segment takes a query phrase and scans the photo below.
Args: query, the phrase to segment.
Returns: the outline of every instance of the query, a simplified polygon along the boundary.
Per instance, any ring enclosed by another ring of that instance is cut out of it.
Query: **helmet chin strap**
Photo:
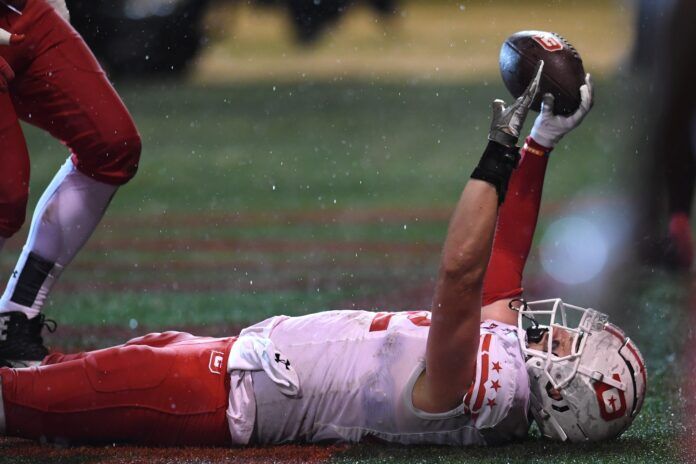
[[[587,368],[582,365],[578,366],[578,372],[591,378],[595,382],[601,382],[618,389],[622,391],[628,391],[625,383],[608,376],[604,375],[600,372],[593,370]]]
[[[533,414],[543,434],[545,427],[550,426],[557,435],[558,439],[564,442],[568,440],[568,436],[555,418],[545,410],[533,392],[530,396],[530,401],[532,408]],[[548,437],[553,439],[557,437]]]
[[[577,364],[577,370],[572,376],[567,378],[559,384],[550,376],[550,372],[546,370],[542,359],[534,356],[527,356],[526,360],[526,364],[531,367],[541,369],[555,388],[561,389],[570,383],[574,375],[581,374],[587,376],[594,382],[601,382],[618,389],[622,391],[627,391],[627,387],[625,383],[621,381],[605,375],[598,371],[586,367],[580,363]]]

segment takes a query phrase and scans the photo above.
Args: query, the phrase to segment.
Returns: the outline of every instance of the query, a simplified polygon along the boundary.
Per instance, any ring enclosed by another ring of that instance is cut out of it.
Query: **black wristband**
[[[500,205],[504,201],[507,190],[509,180],[512,173],[517,166],[520,158],[519,150],[516,146],[508,147],[494,141],[489,141],[478,165],[471,174],[471,178],[485,181],[493,185],[497,191]]]

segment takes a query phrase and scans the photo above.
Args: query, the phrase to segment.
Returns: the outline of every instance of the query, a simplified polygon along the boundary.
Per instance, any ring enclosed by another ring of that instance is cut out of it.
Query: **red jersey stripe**
[[[481,355],[481,374],[479,380],[479,387],[473,409],[473,411],[478,411],[482,406],[486,391],[486,387],[485,386],[488,380],[489,370],[489,351],[492,338],[492,334],[484,334],[480,349]]]

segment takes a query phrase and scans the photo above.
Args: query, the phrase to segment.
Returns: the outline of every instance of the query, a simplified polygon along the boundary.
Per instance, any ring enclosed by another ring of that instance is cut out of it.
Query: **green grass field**
[[[118,193],[99,230],[61,278],[45,312],[60,323],[57,332],[47,337],[51,347],[72,350],[107,346],[150,331],[182,329],[202,334],[228,335],[248,324],[278,313],[297,315],[324,309],[360,308],[385,310],[427,308],[450,210],[486,142],[490,100],[508,95],[484,63],[460,80],[452,78],[460,68],[448,68],[446,79],[401,79],[402,68],[385,67],[390,79],[369,79],[360,71],[337,80],[327,79],[324,70],[332,40],[306,58],[321,79],[249,78],[226,84],[211,84],[225,66],[220,43],[205,54],[193,83],[127,83],[118,86],[143,135],[144,149],[139,174]],[[540,440],[534,433],[526,442],[487,449],[407,448],[373,445],[326,449],[320,457],[300,446],[276,455],[218,451],[142,450],[135,448],[60,449],[11,440],[0,441],[0,462],[298,462],[367,463],[442,462],[662,463],[679,461],[678,437],[684,430],[682,412],[681,341],[686,334],[689,277],[629,264],[625,258],[585,287],[554,284],[540,267],[539,253],[533,250],[526,276],[529,298],[561,296],[578,305],[592,305],[610,314],[639,343],[649,369],[649,396],[635,425],[616,442],[572,446]],[[538,238],[551,222],[574,211],[608,211],[620,220],[624,217],[628,180],[634,173],[626,148],[640,133],[623,98],[622,78],[614,76],[597,80],[595,108],[584,124],[555,150],[548,172]],[[32,154],[32,205],[67,154],[64,148],[32,128],[25,129]],[[568,10],[555,6],[548,22],[585,34],[586,47],[596,46],[597,39],[574,2],[564,2]],[[261,31],[259,48],[274,73],[283,67],[268,56],[297,52],[274,46],[272,29]],[[9,274],[26,232],[26,227],[0,254],[0,272]],[[603,1],[592,5],[597,30],[617,16],[616,10],[602,14]],[[465,43],[473,33],[495,41],[501,32],[471,29],[458,38]],[[363,26],[350,22],[336,34],[362,38]],[[232,64],[243,63],[253,49],[229,49]],[[473,22],[486,16],[487,2],[472,2]],[[612,54],[602,50],[596,64],[607,76]],[[239,27],[236,43],[254,46],[249,30]],[[545,7],[536,3],[530,14],[539,21]],[[516,27],[519,20],[505,15],[504,27]],[[369,65],[377,49],[368,49]]]
[[[357,82],[343,85],[243,85],[225,88],[129,87],[122,90],[145,138],[140,174],[117,195],[100,230],[64,276],[50,307],[64,323],[80,325],[116,324],[127,328],[132,318],[152,328],[191,324],[253,321],[281,310],[297,314],[384,293],[385,283],[417,285],[433,276],[449,213],[471,169],[485,144],[489,101],[505,90],[489,86],[429,85],[374,85]],[[620,145],[598,116],[572,136],[555,153],[547,181],[546,203],[554,207],[573,198],[575,192],[591,189],[599,196],[610,196],[620,185],[613,168]],[[62,159],[63,149],[36,131],[29,130],[34,166],[32,193],[38,194]],[[611,105],[598,104],[596,111],[617,118]],[[9,268],[13,255],[3,254],[3,263]],[[607,91],[599,87],[599,99]]]

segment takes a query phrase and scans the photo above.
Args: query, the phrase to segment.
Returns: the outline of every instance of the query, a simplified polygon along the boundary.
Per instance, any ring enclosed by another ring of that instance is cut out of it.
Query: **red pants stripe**
[[[206,446],[229,446],[231,442],[226,416],[229,390],[229,376],[225,373],[229,351],[236,338],[219,338],[199,337],[179,332],[167,332],[147,335],[112,348],[73,355],[51,354],[40,367],[25,369],[0,369],[7,435],[66,444],[105,444],[119,442],[148,445]]]

